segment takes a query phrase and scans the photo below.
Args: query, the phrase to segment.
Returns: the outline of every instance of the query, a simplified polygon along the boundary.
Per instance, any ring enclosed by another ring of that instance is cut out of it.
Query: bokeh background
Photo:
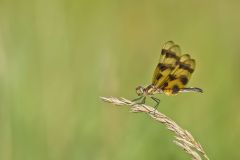
[[[223,1],[216,0],[210,1],[206,0],[200,1],[155,0],[151,1],[145,0],[99,0],[0,0],[0,160],[124,160],[167,159],[171,160],[184,159],[190,159],[187,155],[172,143],[173,137],[164,127],[151,120],[144,114],[135,114],[129,113],[128,107],[118,108],[100,101],[99,96],[114,96],[132,99],[136,98],[135,86],[149,84],[160,54],[161,45],[166,41],[173,40],[182,47],[182,52],[190,54],[197,60],[197,67],[188,86],[202,87],[204,94],[181,94],[171,97],[159,95],[161,102],[159,110],[169,116],[190,132],[201,144],[211,159],[240,159],[239,147],[240,143],[240,93],[240,29],[240,2],[236,0]]]

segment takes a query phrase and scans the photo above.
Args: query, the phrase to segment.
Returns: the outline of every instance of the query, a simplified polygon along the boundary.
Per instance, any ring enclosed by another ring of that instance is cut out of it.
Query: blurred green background
[[[125,160],[166,159],[170,160],[185,159],[191,158],[172,143],[173,137],[164,127],[151,120],[144,114],[135,114],[129,113],[128,107],[118,108],[100,101],[99,96],[110,96],[123,97],[131,99],[136,98],[135,86],[149,84],[160,54],[161,45],[166,41],[173,40],[182,47],[182,51],[191,55],[197,62],[197,67],[188,86],[202,87],[204,94],[181,94],[171,97],[159,95],[161,102],[159,110],[169,116],[190,132],[201,144],[211,159],[240,159],[239,147],[240,143],[240,108],[239,103],[240,61],[240,1],[235,0],[223,1],[195,1],[157,0],[149,1],[85,0],[0,0],[0,160]]]

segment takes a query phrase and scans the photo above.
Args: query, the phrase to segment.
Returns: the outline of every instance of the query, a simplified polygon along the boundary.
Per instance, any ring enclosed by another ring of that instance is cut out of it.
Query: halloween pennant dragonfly
[[[154,97],[152,97],[156,94],[175,95],[180,92],[203,92],[202,89],[196,87],[192,87],[188,88],[185,87],[195,69],[195,60],[191,58],[189,54],[185,54],[181,55],[181,51],[179,45],[177,45],[172,41],[168,41],[163,45],[158,65],[157,65],[153,75],[152,82],[151,84],[146,87],[139,86],[136,88],[136,92],[139,97],[137,99],[132,100],[135,101],[141,100],[141,104],[145,103],[146,96],[150,96],[156,103],[155,109],[159,105],[160,101],[160,100]]]

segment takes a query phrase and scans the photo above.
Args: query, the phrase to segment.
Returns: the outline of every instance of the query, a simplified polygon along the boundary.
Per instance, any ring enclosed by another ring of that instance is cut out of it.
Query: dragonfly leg
[[[142,96],[141,96],[137,98],[132,100],[133,102],[138,101],[144,97]]]
[[[145,104],[146,97],[145,96],[141,102],[141,104]]]
[[[154,107],[156,111],[160,103],[160,100],[154,97],[151,97],[156,103],[156,104]]]
[[[145,96],[141,96],[137,98],[132,100],[134,102],[139,101],[139,102],[136,103],[139,104],[145,104],[146,97]],[[140,100],[141,100],[142,101],[140,101]]]

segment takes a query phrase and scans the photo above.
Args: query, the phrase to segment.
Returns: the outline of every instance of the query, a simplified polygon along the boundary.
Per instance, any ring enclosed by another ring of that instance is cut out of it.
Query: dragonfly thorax
[[[163,92],[162,91],[154,86],[153,85],[149,85],[146,87],[139,86],[136,88],[136,92],[138,96],[142,96],[153,95],[159,93]]]

